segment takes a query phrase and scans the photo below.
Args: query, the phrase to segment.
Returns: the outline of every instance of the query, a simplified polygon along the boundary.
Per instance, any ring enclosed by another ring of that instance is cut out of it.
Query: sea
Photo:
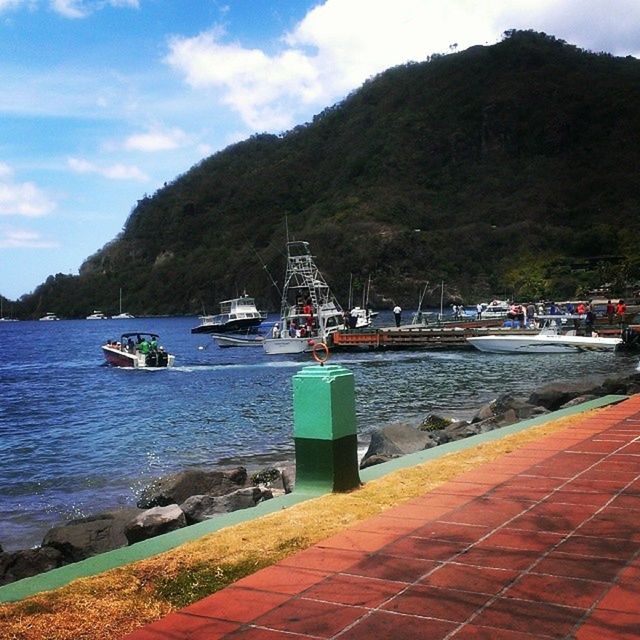
[[[210,336],[189,332],[199,321],[194,317],[164,317],[127,320],[63,320],[56,322],[25,321],[0,323],[0,545],[6,552],[39,545],[48,529],[69,520],[135,504],[141,490],[156,478],[188,468],[220,469],[244,464],[251,471],[293,459],[292,378],[304,366],[315,366],[310,356],[267,356],[261,348],[219,348]],[[373,428],[400,421],[416,424],[432,413],[468,419],[479,406],[506,392],[524,395],[553,380],[578,380],[589,374],[628,373],[636,370],[637,356],[609,353],[495,355],[471,350],[422,351],[408,351],[332,353],[329,362],[346,367],[354,374],[358,433],[361,452],[366,449]],[[165,349],[176,356],[175,368],[160,370],[127,370],[105,365],[100,345],[129,331],[157,332]],[[376,320],[377,326],[392,326],[392,314],[383,311]]]

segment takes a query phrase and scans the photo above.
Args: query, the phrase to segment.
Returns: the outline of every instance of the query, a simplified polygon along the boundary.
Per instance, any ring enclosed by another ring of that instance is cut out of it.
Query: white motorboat
[[[343,311],[315,263],[307,242],[296,241],[287,243],[287,265],[282,295],[280,320],[273,329],[270,336],[265,338],[262,343],[265,353],[272,355],[297,354],[312,350],[315,343],[320,342],[327,343],[331,341],[331,334],[345,328]]]
[[[105,320],[110,319],[103,312],[96,310],[94,310],[92,314],[89,315],[85,318],[88,320]]]
[[[200,316],[201,324],[191,329],[191,333],[214,333],[235,332],[248,330],[259,326],[266,317],[266,313],[258,311],[254,299],[245,294],[240,297],[220,302],[220,313],[216,315],[210,315]]]
[[[212,339],[217,343],[220,348],[239,347],[261,347],[265,336],[255,333],[238,334],[232,333],[227,333],[225,334],[211,334]]]
[[[172,367],[175,360],[175,356],[166,352],[162,346],[158,345],[159,336],[153,333],[143,332],[131,332],[122,334],[120,340],[116,341],[109,340],[102,347],[104,357],[108,364],[118,367],[142,369],[154,369]]]
[[[43,317],[39,318],[40,321],[58,321],[59,319],[56,314],[51,312],[47,312]]]
[[[482,312],[481,317],[485,319],[506,318],[510,310],[511,306],[508,301],[494,299],[488,304],[482,302]]]
[[[574,332],[560,333],[555,328],[543,329],[538,333],[532,335],[520,334],[511,334],[468,337],[467,342],[480,351],[495,353],[574,353],[586,351],[605,352],[614,351],[622,342],[621,338],[602,337],[594,335],[588,336],[577,336]]]

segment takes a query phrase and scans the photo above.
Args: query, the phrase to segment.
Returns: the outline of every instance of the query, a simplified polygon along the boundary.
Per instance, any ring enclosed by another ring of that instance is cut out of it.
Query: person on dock
[[[608,324],[612,325],[614,322],[614,318],[616,310],[614,305],[611,300],[608,300],[606,308],[606,312],[605,312],[608,320]]]
[[[616,310],[617,322],[621,324],[623,323],[626,312],[626,305],[624,300],[620,299],[616,306]]]
[[[590,337],[593,333],[593,330],[596,318],[596,316],[590,304],[586,304],[585,323],[585,335]]]
[[[393,312],[395,320],[396,327],[400,327],[401,321],[401,314],[402,310],[400,306],[396,304],[394,308],[393,307]]]
[[[483,310],[483,306],[482,303],[478,303],[476,306],[476,319],[479,320],[481,319]]]

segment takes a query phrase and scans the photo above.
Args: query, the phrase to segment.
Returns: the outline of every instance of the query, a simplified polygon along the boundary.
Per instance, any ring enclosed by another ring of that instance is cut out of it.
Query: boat
[[[0,296],[0,322],[16,322],[19,320],[15,318],[4,317],[3,312],[3,300]]]
[[[315,343],[320,342],[330,345],[332,333],[345,328],[344,313],[314,261],[307,242],[301,241],[287,242],[287,265],[282,293],[280,319],[274,326],[269,337],[265,337],[262,343],[265,353],[272,355],[297,354],[312,350]]]
[[[603,337],[595,335],[587,336],[577,336],[573,330],[562,334],[556,327],[545,327],[537,333],[531,334],[513,334],[466,337],[467,342],[480,351],[495,353],[574,353],[587,351],[598,352],[612,352],[622,344],[622,339],[614,337]]]
[[[216,333],[235,332],[255,328],[260,325],[262,321],[266,319],[266,312],[258,311],[254,299],[245,294],[240,297],[220,302],[220,313],[216,315],[208,315],[200,316],[201,323],[197,326],[191,329],[191,333]]]
[[[42,317],[38,319],[41,321],[56,321],[60,320],[55,313],[49,312],[48,312]]]
[[[261,347],[265,336],[258,334],[241,334],[227,333],[225,334],[211,334],[211,336],[220,348],[239,347]]]
[[[508,316],[511,306],[509,302],[504,300],[498,300],[494,299],[489,303],[482,303],[482,312],[481,317],[484,319],[501,318],[505,318]]]
[[[131,314],[122,311],[122,290],[120,287],[119,298],[119,313],[116,315],[114,315],[110,318],[116,320],[125,319],[133,319],[136,317]]]
[[[92,314],[89,315],[85,318],[88,320],[105,320],[110,319],[103,312],[96,310],[94,310]]]
[[[122,334],[119,341],[107,341],[102,347],[103,352],[106,362],[112,366],[128,368],[153,369],[172,367],[175,360],[175,356],[166,352],[162,346],[156,346],[159,338],[158,334],[146,332],[131,332]]]

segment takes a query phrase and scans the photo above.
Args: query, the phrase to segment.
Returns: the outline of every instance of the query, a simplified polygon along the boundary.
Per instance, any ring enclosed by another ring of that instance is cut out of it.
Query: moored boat
[[[102,347],[103,352],[106,362],[112,366],[128,368],[165,368],[173,366],[175,360],[175,356],[166,352],[162,346],[158,344],[159,334],[144,332],[131,332],[122,334],[119,341],[107,341]]]
[[[331,335],[337,331],[345,328],[343,311],[315,263],[307,242],[296,241],[287,243],[287,265],[282,295],[280,320],[273,328],[270,336],[265,338],[262,343],[265,353],[272,355],[297,354],[312,350],[315,343],[322,342],[326,344],[331,342]]]
[[[240,297],[220,302],[220,313],[215,315],[208,315],[200,316],[200,324],[191,329],[191,333],[221,333],[242,331],[257,327],[266,317],[266,313],[258,310],[254,299],[245,294]]]
[[[85,318],[88,320],[107,320],[108,318],[104,313],[98,310],[94,310],[92,314],[89,315]]]
[[[262,335],[249,333],[245,334],[225,333],[227,334],[212,334],[211,336],[220,348],[239,347],[259,347],[262,345],[264,338]]]
[[[60,320],[58,316],[54,313],[50,312],[48,312],[42,317],[38,319],[41,321],[56,321]]]
[[[622,342],[621,338],[594,336],[580,336],[570,333],[563,334],[553,329],[543,329],[539,333],[531,335],[491,335],[470,337],[466,338],[467,342],[480,351],[495,353],[574,353],[587,351],[604,352],[613,352]]]

